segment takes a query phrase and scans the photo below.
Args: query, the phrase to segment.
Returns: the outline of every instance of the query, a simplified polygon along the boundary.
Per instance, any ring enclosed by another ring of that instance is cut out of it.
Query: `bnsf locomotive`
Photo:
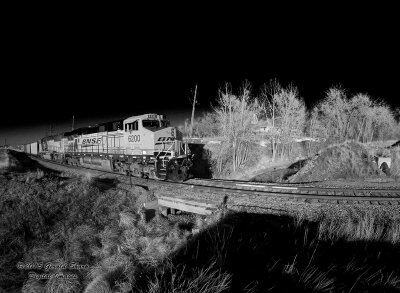
[[[71,165],[77,165],[106,170],[137,176],[180,181],[187,179],[192,162],[187,152],[187,148],[182,141],[182,134],[175,127],[171,127],[163,115],[153,114],[146,114],[127,118],[123,120],[114,121],[78,129],[60,134],[46,137],[38,141],[24,146],[25,152],[45,159],[52,160]]]

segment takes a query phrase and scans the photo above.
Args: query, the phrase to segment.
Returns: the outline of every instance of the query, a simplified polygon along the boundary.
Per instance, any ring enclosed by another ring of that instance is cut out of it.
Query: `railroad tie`
[[[304,198],[300,197],[294,197],[293,199],[297,202],[303,202],[306,200]]]

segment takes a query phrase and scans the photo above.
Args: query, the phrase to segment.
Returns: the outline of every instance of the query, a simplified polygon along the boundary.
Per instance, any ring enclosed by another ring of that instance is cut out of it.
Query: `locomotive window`
[[[143,120],[142,123],[143,127],[151,128],[155,127],[158,128],[159,126],[159,121],[157,120]]]
[[[138,121],[134,121],[136,122],[130,123],[125,124],[125,129],[126,133],[128,131],[137,131],[138,129]]]

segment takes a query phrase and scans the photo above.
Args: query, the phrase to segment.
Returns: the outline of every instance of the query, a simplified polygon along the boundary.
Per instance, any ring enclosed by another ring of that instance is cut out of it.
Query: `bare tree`
[[[215,113],[211,113],[210,112],[206,113],[202,116],[195,119],[193,129],[194,135],[198,137],[210,137],[217,136],[219,133],[219,129],[217,117]]]
[[[271,123],[271,129],[269,129],[268,134],[271,142],[272,156],[272,160],[275,162],[278,145],[278,132],[276,127],[277,123],[276,106],[277,102],[278,94],[282,89],[281,85],[280,85],[276,79],[272,79],[274,80],[270,80],[269,84],[264,84],[261,91],[261,97],[263,109],[264,114],[265,114],[267,119],[270,119]]]
[[[368,142],[374,139],[383,139],[390,136],[396,126],[394,116],[389,107],[385,104],[374,101],[366,94],[360,94],[354,95],[351,99],[347,98],[345,91],[339,88],[330,88],[325,98],[320,104],[313,109],[314,116],[312,117],[327,131],[323,132],[325,138],[334,137],[340,140],[352,139],[362,142]]]
[[[286,153],[286,155],[290,156],[292,149],[294,138],[301,136],[303,134],[306,117],[306,108],[304,102],[299,96],[297,88],[291,85],[284,89],[276,80],[272,80],[268,85],[264,85],[261,94],[261,99],[265,118],[271,122],[271,126],[268,130],[266,135],[271,140],[272,160],[275,161],[279,152],[282,160]]]
[[[229,85],[226,85],[224,90],[219,90],[219,95],[218,104],[214,110],[217,116],[218,123],[220,127],[220,132],[224,139],[222,149],[230,153],[232,161],[232,168],[235,173],[248,159],[250,144],[255,141],[256,137],[253,131],[253,127],[252,120],[254,116],[258,116],[261,111],[261,107],[256,99],[252,99],[250,95],[250,84],[246,82],[238,95],[233,95]],[[220,157],[224,157],[222,153]]]
[[[344,90],[335,86],[334,88],[329,89],[324,100],[318,105],[317,111],[319,115],[320,120],[328,132],[327,135],[342,138],[346,137],[350,124],[349,117],[351,117],[351,111],[349,103]]]
[[[394,116],[389,106],[385,104],[381,103],[380,105],[375,105],[373,108],[373,118],[374,116],[373,125],[374,131],[372,134],[370,141],[374,138],[382,141],[386,139],[392,135],[395,131],[397,124],[394,118]]]

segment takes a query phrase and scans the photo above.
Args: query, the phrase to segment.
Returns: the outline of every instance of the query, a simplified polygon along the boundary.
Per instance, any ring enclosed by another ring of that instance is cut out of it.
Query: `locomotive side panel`
[[[47,145],[48,151],[57,153],[61,151],[61,141],[56,141],[53,139],[49,139],[51,140],[47,140]]]
[[[30,154],[31,150],[30,151],[31,145],[29,144],[24,144],[24,152],[28,154]]]
[[[96,133],[85,135],[83,135],[76,140],[77,151],[80,153],[89,154],[124,154],[125,150],[123,140],[123,133],[116,131],[117,132],[105,133]]]

